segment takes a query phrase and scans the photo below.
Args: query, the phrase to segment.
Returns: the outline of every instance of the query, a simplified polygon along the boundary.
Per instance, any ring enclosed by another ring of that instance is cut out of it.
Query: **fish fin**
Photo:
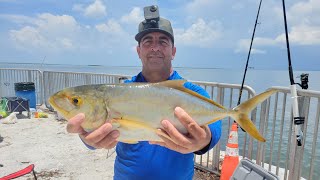
[[[278,90],[272,89],[269,90],[264,92],[251,98],[248,100],[242,103],[238,106],[234,108],[235,109],[233,110],[240,111],[247,114],[251,112],[256,106],[264,101],[277,91]]]
[[[112,126],[112,130],[114,130],[120,127],[120,124],[112,119],[110,122],[111,122]]]
[[[124,140],[126,141],[121,141],[128,144],[137,144],[138,142],[139,141],[128,140]]]
[[[124,117],[120,118],[115,118],[110,121],[113,125],[113,129],[116,129],[120,131],[120,136],[118,140],[122,142],[130,144],[135,144],[139,142],[137,141],[157,141],[161,140],[157,133],[158,129],[140,121],[132,119],[129,117]]]
[[[226,117],[228,115],[224,114],[220,116],[218,116],[208,122],[207,122],[203,125],[208,125],[217,121]]]
[[[264,142],[266,141],[264,137],[260,134],[258,130],[253,123],[249,118],[248,115],[244,114],[240,114],[236,117],[234,117],[235,121],[250,135],[256,139],[262,142]]]
[[[120,127],[128,130],[144,129],[148,129],[154,131],[156,130],[156,129],[142,122],[137,121],[129,119],[120,118],[116,118],[111,120],[112,124],[116,124],[119,129]]]
[[[184,87],[184,83],[188,82],[185,80],[169,80],[167,81],[160,82],[158,83],[154,83],[155,86],[163,86],[179,90],[187,93],[198,98],[208,102],[222,109],[226,109],[225,107],[214,101],[199,94],[189,89]]]
[[[252,98],[246,101],[233,109],[233,113],[230,114],[230,115],[245,131],[253,137],[260,141],[264,142],[266,141],[249,118],[249,114],[258,104],[262,102],[268,98],[278,90],[271,89]]]
[[[137,121],[129,119],[124,119],[118,118],[120,119],[114,119],[112,120],[112,124],[115,124],[119,130],[120,129],[127,131],[137,131],[146,130],[162,136],[174,142],[175,142],[172,138],[160,129],[157,129],[150,126],[142,122]],[[127,139],[122,141],[122,142],[132,144],[138,143],[137,140],[130,139]],[[154,139],[150,139],[148,140],[152,140]]]
[[[157,134],[162,136],[176,143],[177,144],[171,137],[162,130],[160,129],[158,129]]]

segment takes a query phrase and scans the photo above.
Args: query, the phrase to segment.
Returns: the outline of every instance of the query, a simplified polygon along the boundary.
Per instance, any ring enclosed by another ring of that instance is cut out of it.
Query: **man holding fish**
[[[118,142],[119,130],[113,130],[112,124],[108,122],[104,124],[93,132],[87,133],[80,125],[84,119],[84,114],[79,114],[71,119],[67,126],[67,131],[71,133],[79,133],[80,138],[88,145],[97,148],[103,148],[110,149],[117,145],[117,157],[115,161],[114,179],[192,179],[194,171],[193,158],[193,153],[201,154],[206,152],[214,146],[219,140],[221,133],[221,122],[219,121],[209,126],[199,126],[181,107],[176,107],[174,111],[175,115],[185,127],[188,132],[183,134],[178,131],[169,120],[165,119],[161,122],[163,131],[167,133],[174,141],[170,140],[163,136],[159,135],[163,140],[163,142],[155,142],[157,141],[147,142],[143,141],[136,144],[131,144]],[[174,40],[173,31],[169,20],[161,18],[157,22],[159,28],[150,26],[148,29],[147,19],[139,24],[139,32],[136,36],[136,40],[138,41],[137,52],[142,64],[142,72],[132,78],[131,82],[159,82],[167,80],[182,79],[177,72],[172,69],[172,62],[176,52],[176,48],[174,45]],[[198,86],[187,82],[188,88],[204,96],[209,97],[205,90]],[[155,5],[148,8],[157,8]]]
[[[259,141],[265,141],[247,115],[260,103],[273,94],[273,90],[267,91],[245,102],[233,109],[228,109],[209,99],[208,93],[201,87],[186,81],[171,67],[176,52],[172,27],[170,21],[159,17],[158,6],[149,6],[144,8],[145,20],[139,24],[138,33],[135,37],[138,43],[137,52],[142,64],[142,71],[124,84],[87,85],[69,88],[60,91],[50,97],[49,102],[56,110],[68,119],[67,129],[68,133],[78,133],[81,139],[90,149],[101,148],[110,149],[116,146],[117,155],[114,167],[114,179],[118,180],[133,179],[171,179],[180,180],[192,179],[194,172],[194,154],[204,154],[216,145],[221,135],[221,123],[220,119],[229,116],[236,120],[242,128]]]

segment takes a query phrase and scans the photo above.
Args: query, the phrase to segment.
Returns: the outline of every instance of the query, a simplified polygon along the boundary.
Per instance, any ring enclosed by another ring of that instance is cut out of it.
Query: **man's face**
[[[141,41],[139,46],[137,46],[137,50],[139,57],[141,60],[143,65],[143,69],[149,71],[156,71],[167,70],[165,71],[171,70],[172,65],[171,64],[176,52],[176,48],[174,47],[170,38],[170,37],[162,33],[158,32],[151,32],[153,33],[149,33],[142,37]]]

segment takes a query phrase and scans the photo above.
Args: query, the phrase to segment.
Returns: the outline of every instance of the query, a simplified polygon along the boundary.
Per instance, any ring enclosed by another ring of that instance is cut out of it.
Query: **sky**
[[[160,16],[170,20],[173,27],[177,52],[172,66],[179,67],[220,68],[243,69],[246,63],[252,34],[260,0],[172,0],[168,1],[144,0],[120,0],[116,1],[108,0],[70,0],[66,1],[48,0],[0,0],[0,64],[5,62],[88,65],[119,66],[141,66],[141,62],[137,55],[136,50],[137,42],[133,39],[138,30],[138,23],[144,20],[143,7],[155,4],[159,6]],[[320,70],[320,0],[291,0],[286,2],[286,9],[292,66],[295,70]],[[282,7],[282,0],[266,0],[262,3],[249,63],[249,67],[257,69],[288,69],[288,58],[285,40],[285,32]]]

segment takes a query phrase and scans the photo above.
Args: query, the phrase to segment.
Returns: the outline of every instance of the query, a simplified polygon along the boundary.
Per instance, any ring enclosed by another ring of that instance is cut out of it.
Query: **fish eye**
[[[73,101],[76,105],[78,103],[78,99],[74,98]]]
[[[72,104],[74,104],[76,106],[80,105],[81,101],[81,98],[79,97],[72,97],[71,100],[72,100]]]

